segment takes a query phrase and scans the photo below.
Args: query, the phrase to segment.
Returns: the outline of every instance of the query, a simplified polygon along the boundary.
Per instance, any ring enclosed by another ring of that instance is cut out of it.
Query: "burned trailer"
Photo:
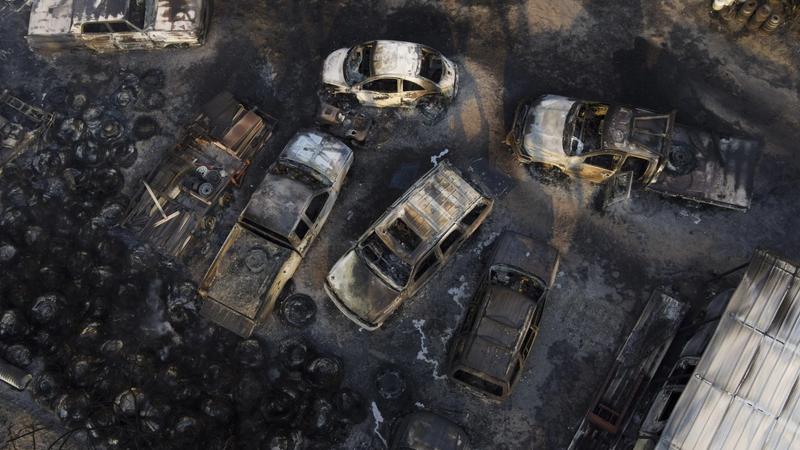
[[[689,306],[656,290],[650,298],[636,324],[618,354],[606,379],[577,430],[569,447],[570,450],[597,450],[614,448],[631,417],[632,410],[647,388],[671,344]]]
[[[177,146],[165,155],[164,159],[142,183],[133,199],[122,225],[166,256],[179,258],[186,249],[196,232],[202,228],[208,230],[214,227],[216,221],[211,210],[218,204],[224,203],[231,186],[238,184],[255,155],[263,149],[270,138],[277,121],[270,116],[253,109],[249,109],[234,99],[230,93],[221,93],[204,106],[201,113],[187,129],[185,135]]]
[[[208,32],[211,12],[211,0],[32,0],[27,39],[31,49],[45,53],[86,48],[100,53],[104,52],[166,48],[184,48],[202,45]]]
[[[289,281],[324,224],[337,198],[353,160],[353,151],[336,138],[318,131],[308,131],[296,134],[286,146],[248,203],[207,272],[201,284],[200,292],[204,299],[201,313],[210,320],[244,337],[249,337],[257,326],[270,314],[285,284]]]
[[[389,446],[389,450],[468,450],[472,448],[467,434],[460,426],[441,416],[427,411],[420,411],[409,414],[401,419],[396,428]]]
[[[761,151],[761,144],[756,140],[723,136],[675,123],[676,112],[661,114],[640,108],[547,95],[534,101],[523,101],[518,105],[512,127],[505,141],[520,162],[555,167],[572,177],[596,183],[604,183],[622,176],[628,186],[634,184],[666,196],[678,197],[722,207],[740,210],[748,209],[751,201],[756,167]]]
[[[11,94],[9,90],[1,89],[0,94],[0,175],[4,166],[20,156],[27,150],[39,142],[46,134],[54,122],[54,115],[27,103]]]
[[[455,253],[485,220],[491,211],[494,202],[465,179],[452,165],[445,161],[440,163],[424,175],[387,209],[384,213],[334,265],[326,277],[325,290],[329,298],[346,317],[365,330],[376,330],[407,299],[414,295]]]
[[[528,356],[539,331],[539,326],[548,292],[554,282],[560,259],[556,250],[529,237],[506,230],[496,242],[477,293],[471,302],[459,331],[453,338],[448,367],[448,374],[451,379],[480,396],[497,401],[502,401],[511,395],[513,386],[521,376]]]

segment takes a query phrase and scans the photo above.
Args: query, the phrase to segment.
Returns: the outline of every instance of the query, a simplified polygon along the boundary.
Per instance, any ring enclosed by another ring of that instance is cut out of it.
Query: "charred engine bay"
[[[746,262],[756,248],[770,248],[790,257],[800,254],[797,159],[800,55],[794,34],[731,36],[708,12],[706,2],[600,1],[581,0],[345,1],[215,1],[208,41],[200,48],[112,54],[67,53],[44,57],[31,53],[25,41],[29,8],[0,7],[0,87],[58,116],[48,143],[3,169],[0,181],[0,355],[35,375],[26,393],[0,386],[0,438],[7,448],[87,447],[92,442],[111,448],[384,448],[398,419],[416,410],[431,410],[462,426],[478,449],[564,448],[568,443],[651,292],[656,287],[701,308],[708,279]],[[299,304],[280,305],[251,339],[244,340],[200,317],[196,285],[265,171],[292,135],[314,125],[323,59],[330,51],[376,38],[420,42],[438,49],[460,67],[459,96],[436,124],[402,112],[378,112],[370,139],[355,150],[355,160],[331,214],[285,293],[303,295]],[[594,208],[598,187],[518,164],[503,142],[518,101],[549,93],[637,105],[658,111],[677,110],[681,123],[757,137],[764,142],[751,210],[741,213],[635,191],[632,200],[601,213]],[[361,330],[341,315],[321,288],[327,271],[372,222],[422,174],[444,157],[495,200],[493,214],[436,276],[374,333]],[[223,90],[278,119],[274,136],[254,162],[213,229],[192,251],[186,265],[165,259],[117,225],[138,182],[172,149],[201,106]],[[447,346],[478,286],[491,244],[505,228],[547,241],[563,255],[535,343],[512,396],[502,404],[486,403],[446,379]]]

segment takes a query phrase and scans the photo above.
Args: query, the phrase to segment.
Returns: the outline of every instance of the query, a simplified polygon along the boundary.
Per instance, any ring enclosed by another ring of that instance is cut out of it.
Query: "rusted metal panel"
[[[800,272],[797,264],[760,249],[755,254],[742,280],[731,299],[716,331],[670,417],[656,447],[662,449],[740,448],[745,449],[779,448],[784,449],[797,448],[800,443],[800,363],[796,350],[800,340]]]
[[[688,308],[687,305],[661,292],[654,291],[636,324],[620,350],[604,384],[591,406],[568,448],[577,450],[588,449],[605,449],[613,446],[621,431],[630,418],[631,408],[641,396],[654,375],[671,343]]]
[[[664,160],[664,168],[647,189],[663,194],[734,209],[745,210],[749,208],[752,197],[756,166],[760,157],[760,143],[756,140],[727,137],[720,137],[708,132],[683,126],[676,126],[669,157]]]

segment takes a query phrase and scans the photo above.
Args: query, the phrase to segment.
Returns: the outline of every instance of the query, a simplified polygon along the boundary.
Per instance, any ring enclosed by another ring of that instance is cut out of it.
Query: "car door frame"
[[[384,107],[392,107],[401,106],[402,102],[402,79],[395,76],[385,75],[383,76],[376,76],[368,78],[358,84],[354,93],[361,104],[369,106]],[[377,81],[387,79],[396,80],[396,90],[392,93],[388,93],[370,90],[363,88],[368,84]]]
[[[596,183],[601,183],[613,176],[618,170],[622,162],[625,158],[618,152],[605,149],[573,157],[573,162],[570,167],[570,171],[575,177]],[[608,169],[584,162],[589,158],[604,155],[609,155],[615,158],[612,168]]]
[[[128,26],[131,31],[121,32],[112,32],[112,39],[116,48],[120,50],[142,50],[155,48],[155,44],[148,33],[126,20],[107,21],[110,27],[110,23],[123,23]],[[127,37],[129,39],[130,45],[124,42]]]

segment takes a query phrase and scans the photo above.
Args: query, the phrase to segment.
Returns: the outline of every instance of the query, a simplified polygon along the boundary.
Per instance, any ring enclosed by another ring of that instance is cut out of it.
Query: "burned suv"
[[[531,238],[506,230],[499,238],[492,253],[479,289],[472,301],[458,334],[453,338],[448,371],[450,378],[482,396],[495,400],[503,400],[511,394],[512,387],[521,375],[527,358],[537,334],[548,290],[553,283],[557,272],[560,258],[556,250]]]
[[[33,0],[31,10],[27,39],[31,49],[47,52],[68,49],[87,48],[99,52],[161,48],[182,48],[202,45],[207,33],[210,16],[211,0]]]
[[[134,198],[123,225],[167,256],[180,257],[196,233],[203,228],[213,228],[215,220],[211,210],[224,199],[231,185],[237,185],[256,153],[262,149],[270,138],[276,122],[272,117],[248,108],[238,102],[228,93],[221,93],[204,106],[202,112],[188,128],[186,135],[178,146],[167,154],[161,164],[147,177]]]
[[[381,216],[359,239],[355,246],[336,262],[326,278],[325,289],[327,294],[344,315],[364,329],[375,330],[408,298],[412,296],[450,258],[466,239],[470,237],[490,213],[493,203],[468,182],[448,162],[442,162],[422,177]]]
[[[317,131],[310,131],[297,134],[291,139],[269,171],[240,216],[202,281],[200,292],[204,299],[202,314],[209,319],[242,336],[249,337],[257,325],[267,317],[286,283],[292,276],[328,217],[353,160],[351,149],[333,137]]]
[[[556,167],[570,176],[600,183],[619,175],[628,174],[625,178],[663,195],[679,197],[723,207],[742,210],[748,209],[751,201],[756,164],[760,155],[760,143],[753,140],[717,136],[709,132],[692,128],[675,123],[675,112],[660,114],[639,108],[579,100],[549,94],[532,102],[524,101],[517,108],[512,128],[506,139],[518,159],[525,163],[535,163]]]
[[[434,49],[418,44],[398,41],[378,40],[355,46],[350,49],[344,48],[334,51],[325,59],[322,79],[326,93],[334,97],[346,97],[355,98],[361,105],[377,107],[413,107],[430,108],[448,103],[456,95],[458,79],[456,65]]]

